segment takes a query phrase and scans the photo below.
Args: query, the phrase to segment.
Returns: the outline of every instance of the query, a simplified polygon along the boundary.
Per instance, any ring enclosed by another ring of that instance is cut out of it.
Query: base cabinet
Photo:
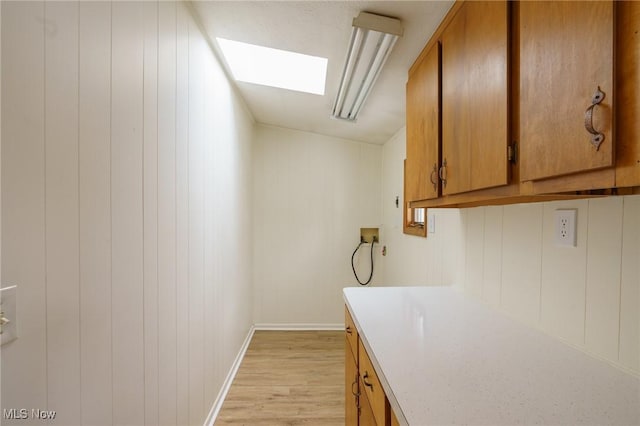
[[[381,426],[390,424],[390,411],[389,402],[382,387],[381,383],[361,339],[359,337],[358,346],[358,367],[361,383],[360,391],[361,399],[366,399],[370,406],[377,425]],[[361,401],[361,406],[364,404]]]
[[[355,328],[352,318],[347,308],[345,306],[345,426],[382,426],[399,425],[397,418],[390,408],[389,401],[382,387],[372,363]],[[352,343],[354,336],[357,342],[355,349]]]
[[[345,425],[358,425],[358,414],[359,396],[358,391],[359,387],[358,378],[358,369],[356,359],[349,346],[348,342],[345,342]]]

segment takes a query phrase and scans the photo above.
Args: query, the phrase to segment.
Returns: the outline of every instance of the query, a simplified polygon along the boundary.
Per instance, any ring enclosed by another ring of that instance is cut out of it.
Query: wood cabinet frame
[[[416,224],[413,220],[415,208],[423,208],[421,207],[411,207],[411,202],[407,201],[407,197],[406,184],[404,189],[403,206],[403,231],[405,234],[423,237],[427,237],[427,230],[426,223],[423,223],[421,226]],[[405,183],[406,181],[406,159],[404,165],[404,169]],[[426,208],[425,210],[425,222],[426,220]]]
[[[429,200],[409,200],[405,208],[410,209],[421,207],[468,207],[484,205],[496,205],[617,195],[640,194],[640,122],[637,118],[640,114],[640,54],[636,48],[640,41],[640,2],[626,1],[615,1],[614,6],[614,91],[614,138],[616,158],[614,167],[531,181],[521,181],[519,155],[517,147],[520,121],[520,47],[519,32],[520,2],[511,2],[509,41],[510,59],[509,108],[508,133],[516,151],[516,160],[509,163],[509,184],[498,187],[442,196]],[[457,0],[409,71],[409,75],[416,71],[422,59],[439,39],[464,2]],[[410,229],[405,228],[405,233],[412,233]]]

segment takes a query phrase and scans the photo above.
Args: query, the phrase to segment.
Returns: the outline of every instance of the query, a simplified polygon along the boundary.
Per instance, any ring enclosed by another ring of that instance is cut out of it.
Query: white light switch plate
[[[428,214],[428,219],[427,217],[428,225],[428,233],[432,234],[435,233],[435,223],[436,219],[435,218],[435,214]]]
[[[16,309],[17,289],[16,285],[0,289],[0,312],[3,313],[2,317],[9,321],[1,326],[2,334],[0,335],[1,345],[4,345],[18,338],[17,329],[17,320]]]

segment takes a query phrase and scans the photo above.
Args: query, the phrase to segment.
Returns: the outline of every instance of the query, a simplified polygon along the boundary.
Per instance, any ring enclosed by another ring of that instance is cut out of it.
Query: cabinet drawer
[[[389,404],[377,374],[374,369],[371,361],[360,339],[358,340],[359,350],[359,369],[361,380],[363,385],[360,390],[361,394],[364,393],[371,406],[377,425],[386,425],[389,417]]]
[[[345,307],[345,331],[346,339],[355,359],[358,360],[358,334],[355,325],[346,305]]]

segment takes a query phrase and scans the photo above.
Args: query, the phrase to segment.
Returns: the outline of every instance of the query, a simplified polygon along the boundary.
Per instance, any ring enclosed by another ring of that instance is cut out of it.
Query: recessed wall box
[[[370,243],[375,240],[376,244],[380,242],[379,237],[379,228],[360,228],[360,236],[361,240],[359,241],[366,243]]]

